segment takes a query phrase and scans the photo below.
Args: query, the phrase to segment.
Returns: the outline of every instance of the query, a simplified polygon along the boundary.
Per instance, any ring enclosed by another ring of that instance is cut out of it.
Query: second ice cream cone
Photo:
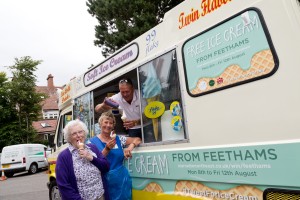
[[[116,136],[115,131],[111,131],[110,135],[111,139],[115,140],[113,139],[115,139],[117,135]]]

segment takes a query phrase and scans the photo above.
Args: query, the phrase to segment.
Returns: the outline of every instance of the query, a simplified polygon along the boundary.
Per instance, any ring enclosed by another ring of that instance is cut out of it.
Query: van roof
[[[31,143],[33,144],[22,144],[12,145],[6,146],[2,149],[7,148],[16,148],[22,146],[42,146],[46,148],[47,148],[45,145],[41,144],[37,144]]]

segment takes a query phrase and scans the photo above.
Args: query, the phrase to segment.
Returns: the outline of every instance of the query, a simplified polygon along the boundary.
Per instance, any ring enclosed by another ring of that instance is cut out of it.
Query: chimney
[[[53,78],[52,74],[49,74],[47,78],[47,86],[49,90],[53,90],[54,88]]]

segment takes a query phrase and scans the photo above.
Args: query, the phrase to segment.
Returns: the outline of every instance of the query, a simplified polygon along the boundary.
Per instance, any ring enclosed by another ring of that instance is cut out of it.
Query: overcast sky
[[[0,71],[5,71],[10,78],[11,75],[5,66],[12,66],[15,62],[15,58],[20,58],[25,56],[29,56],[34,60],[43,60],[35,74],[38,80],[36,84],[39,86],[46,86],[48,73],[54,75],[54,82],[55,86],[61,86],[65,84],[73,77],[83,73],[92,64],[96,65],[104,60],[99,47],[94,46],[95,34],[94,28],[97,22],[87,11],[86,0],[0,0]]]

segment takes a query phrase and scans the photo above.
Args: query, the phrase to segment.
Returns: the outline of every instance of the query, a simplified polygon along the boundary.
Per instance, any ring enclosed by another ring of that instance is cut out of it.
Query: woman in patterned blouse
[[[79,148],[79,144],[85,141],[88,130],[85,124],[79,120],[73,120],[68,123],[64,129],[64,136],[68,143],[68,147],[59,154],[56,165],[56,181],[63,200],[109,200],[109,195],[107,191],[107,183],[103,176],[109,171],[110,166],[107,160],[94,144],[86,144],[83,148]]]

